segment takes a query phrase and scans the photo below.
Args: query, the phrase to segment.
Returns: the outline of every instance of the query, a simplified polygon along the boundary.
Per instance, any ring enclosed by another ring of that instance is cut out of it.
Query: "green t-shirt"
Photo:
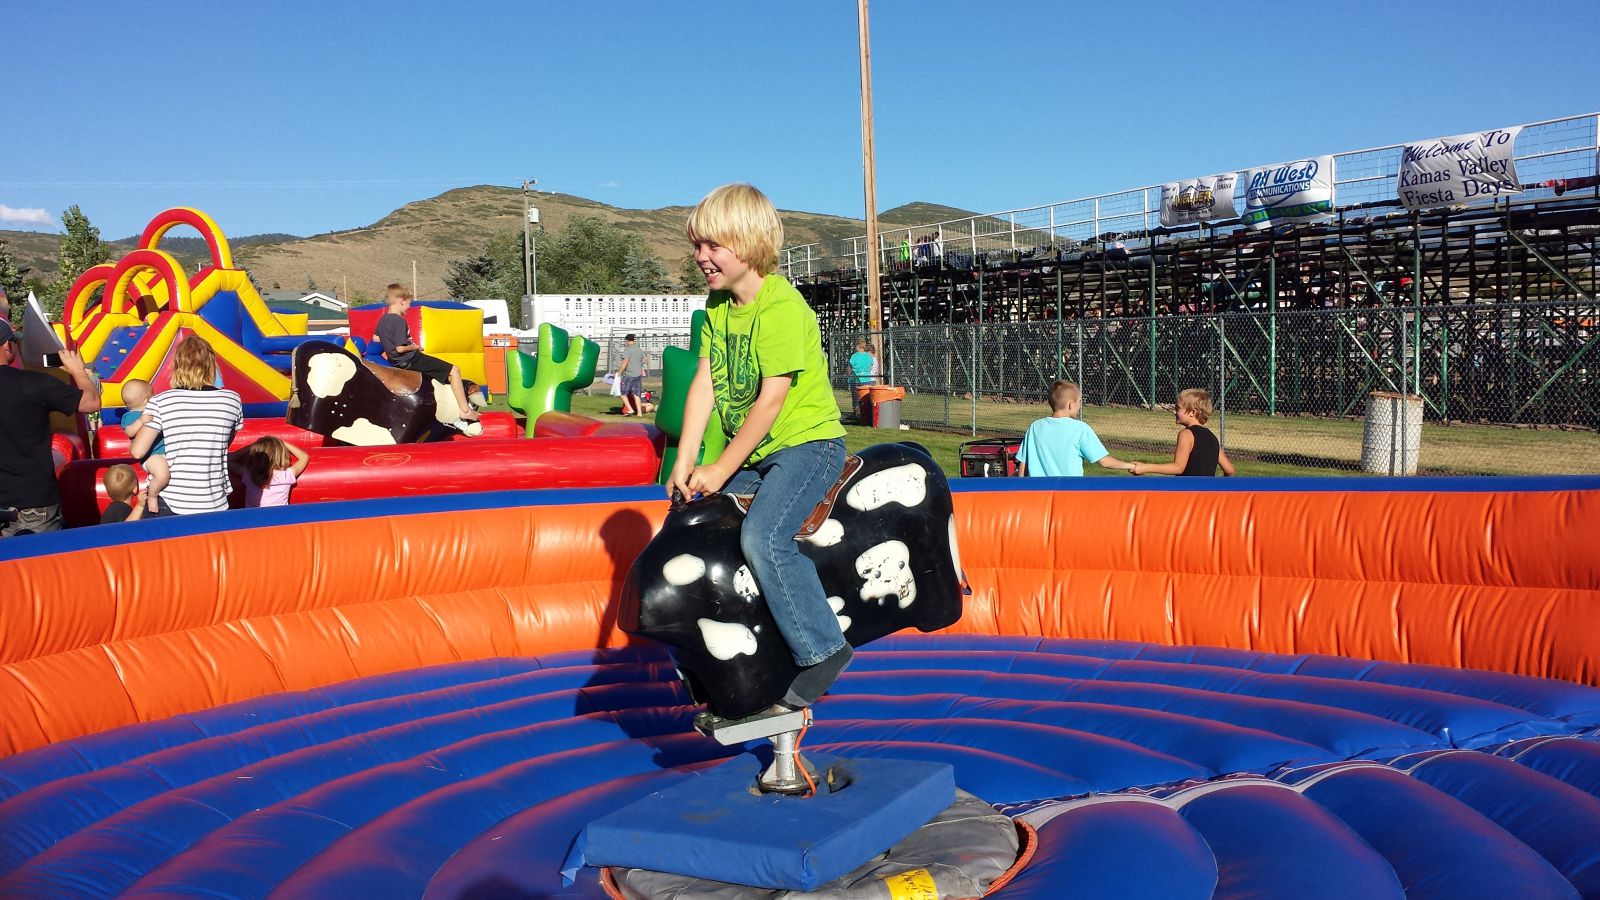
[[[844,437],[845,433],[827,372],[816,316],[796,289],[782,275],[767,275],[754,301],[740,308],[729,291],[714,291],[708,296],[700,356],[709,359],[714,393],[714,410],[729,438],[738,433],[755,401],[763,378],[793,374],[793,383],[770,430],[743,465],[750,465],[777,451],[811,441]]]

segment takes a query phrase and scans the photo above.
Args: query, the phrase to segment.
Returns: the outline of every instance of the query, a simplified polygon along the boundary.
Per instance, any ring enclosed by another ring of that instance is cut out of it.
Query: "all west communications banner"
[[[1330,154],[1276,166],[1249,170],[1246,175],[1246,202],[1242,222],[1252,228],[1265,228],[1284,223],[1325,221],[1334,215],[1334,158]]]

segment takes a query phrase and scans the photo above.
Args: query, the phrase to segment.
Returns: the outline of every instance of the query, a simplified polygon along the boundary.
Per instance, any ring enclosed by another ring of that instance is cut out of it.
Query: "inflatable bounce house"
[[[155,216],[142,232],[137,248],[116,261],[89,268],[70,286],[59,331],[66,344],[76,347],[103,385],[103,403],[107,408],[121,406],[121,385],[133,378],[149,381],[158,391],[170,385],[170,352],[180,338],[192,333],[208,339],[215,351],[225,387],[238,392],[252,414],[280,414],[289,392],[288,370],[293,347],[318,337],[306,336],[306,316],[270,311],[242,269],[235,268],[228,241],[214,221],[198,209],[174,208]],[[180,224],[192,227],[204,238],[211,253],[211,265],[190,278],[175,258],[158,248],[162,237]]]
[[[223,385],[241,394],[247,419],[229,449],[236,450],[270,434],[309,450],[313,462],[290,496],[294,504],[404,495],[437,495],[479,490],[490,484],[508,489],[647,484],[659,470],[664,438],[652,425],[608,423],[570,413],[570,392],[592,382],[597,348],[591,341],[561,332],[541,339],[579,349],[575,368],[554,352],[520,355],[515,407],[528,418],[525,431],[510,413],[485,413],[482,434],[467,446],[458,435],[422,422],[403,423],[390,430],[350,428],[295,416],[287,409],[296,386],[295,358],[312,350],[350,355],[359,369],[381,373],[360,379],[378,384],[388,368],[372,335],[383,306],[360,306],[350,311],[351,334],[342,338],[306,334],[306,316],[269,310],[243,269],[236,268],[226,236],[208,215],[192,208],[171,208],[154,217],[140,235],[138,247],[117,261],[90,268],[70,288],[61,323],[30,322],[29,330],[54,331],[63,345],[76,347],[102,383],[107,422],[90,435],[81,418],[57,422],[56,451],[67,525],[93,525],[109,501],[100,482],[103,469],[129,460],[127,436],[115,422],[123,386],[130,378],[147,380],[158,392],[170,386],[173,348],[188,334],[200,335],[213,345]],[[459,303],[423,300],[408,311],[410,330],[426,351],[459,367],[465,379],[482,383],[485,373],[482,310]],[[182,225],[195,229],[206,242],[212,263],[193,276],[159,246],[165,234]],[[328,406],[343,407],[353,423],[368,413],[362,403],[383,403],[368,399],[333,398]],[[432,415],[402,408],[397,415]]]
[[[1600,553],[1600,478],[954,480],[952,526],[970,593],[959,622],[935,634],[902,633],[865,645],[816,711],[805,745],[816,754],[948,764],[956,785],[1017,822],[1021,849],[998,898],[1600,898]],[[65,532],[0,543],[0,705],[0,897],[620,897],[616,872],[583,864],[577,841],[590,824],[747,753],[697,734],[693,705],[664,646],[618,628],[626,576],[669,512],[658,487],[489,493],[313,505]],[[926,873],[883,871],[872,896],[914,896]],[[670,579],[695,584],[679,563]]]

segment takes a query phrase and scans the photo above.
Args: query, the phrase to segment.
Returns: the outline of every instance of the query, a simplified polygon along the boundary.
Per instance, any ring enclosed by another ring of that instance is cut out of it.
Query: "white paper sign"
[[[1522,126],[1452,136],[1405,145],[1395,191],[1402,204],[1410,210],[1489,200],[1521,192],[1511,152]]]
[[[1333,217],[1334,203],[1334,159],[1331,154],[1280,165],[1250,170],[1246,176],[1246,202],[1242,222],[1252,228],[1265,228],[1284,223],[1324,221]]]
[[[1234,206],[1234,193],[1237,177],[1234,172],[1184,181],[1168,183],[1162,186],[1160,216],[1161,225],[1169,227],[1199,222],[1231,219],[1237,216]]]

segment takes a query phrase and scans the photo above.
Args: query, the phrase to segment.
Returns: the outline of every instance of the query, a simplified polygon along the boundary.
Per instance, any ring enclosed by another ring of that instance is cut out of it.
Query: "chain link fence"
[[[1084,416],[1110,448],[1153,453],[1171,452],[1176,427],[1170,411],[1178,391],[1195,387],[1208,389],[1217,412],[1211,423],[1234,460],[1333,472],[1361,472],[1369,397],[1376,392],[1419,398],[1400,405],[1398,432],[1420,428],[1420,471],[1436,473],[1600,473],[1600,303],[1587,299],[1559,303],[1232,312],[1220,314],[892,327],[882,334],[885,380],[906,389],[900,420],[915,426],[958,429],[973,434],[1020,434],[1032,420],[1049,414],[1045,398],[1054,379],[1074,380],[1084,390]],[[838,332],[824,336],[842,409],[854,404],[848,360],[862,334]]]

